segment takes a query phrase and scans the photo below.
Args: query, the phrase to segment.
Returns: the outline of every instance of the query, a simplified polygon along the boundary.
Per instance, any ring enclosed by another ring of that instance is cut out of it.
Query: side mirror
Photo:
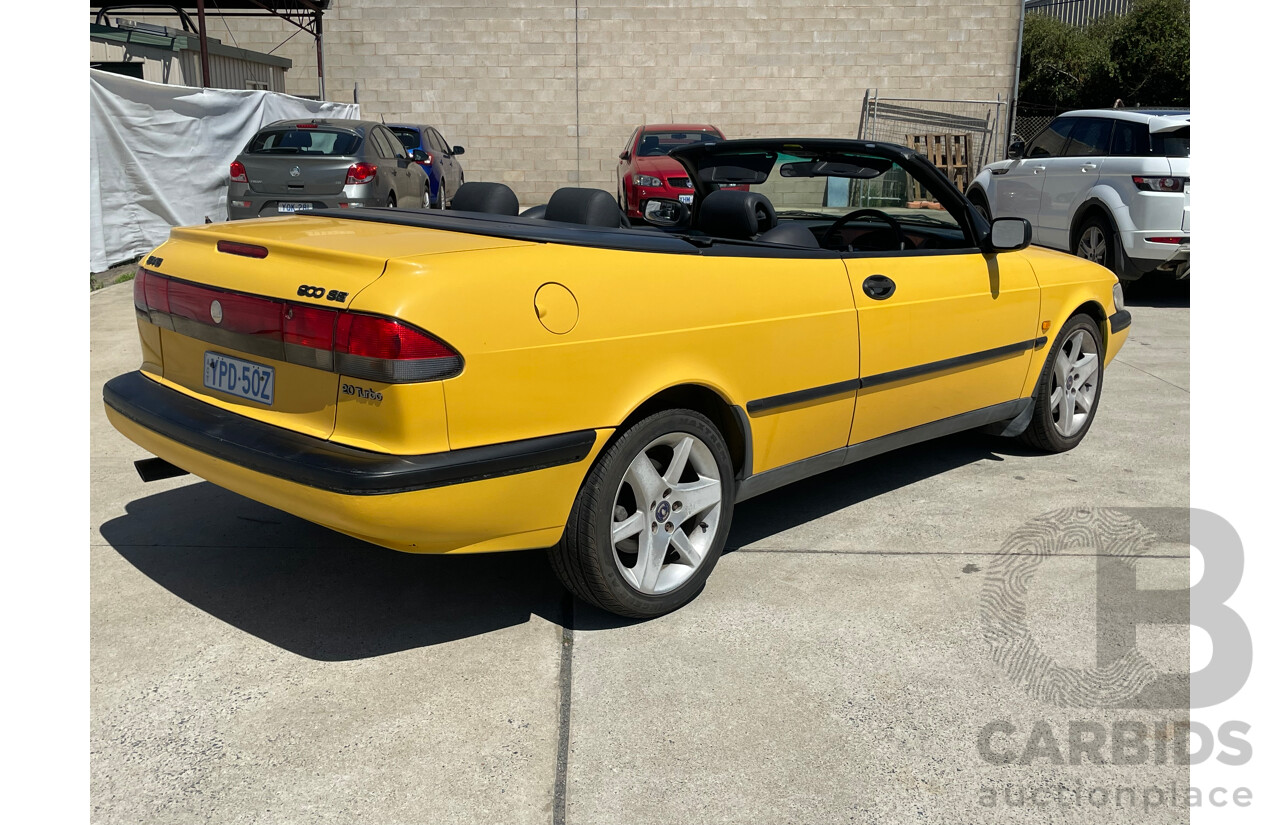
[[[685,225],[690,219],[691,215],[689,208],[683,203],[678,201],[662,199],[652,199],[644,202],[643,209],[643,215],[646,222],[660,226],[672,227]]]
[[[427,153],[421,149],[413,149],[411,152],[411,156],[414,161],[426,162],[428,159]]]
[[[1030,245],[1032,234],[1032,227],[1027,219],[1015,217],[999,217],[992,222],[986,245],[988,252],[1000,252],[1015,251],[1023,249]]]
[[[1024,156],[1025,148],[1025,144],[1023,140],[1015,136],[1010,142],[1007,153],[1008,158],[1013,159],[1019,159]]]
[[[461,155],[465,153],[464,147],[458,145],[452,146],[452,155]]]
[[[624,161],[629,160],[631,155],[629,151],[623,151],[618,155],[619,159]]]

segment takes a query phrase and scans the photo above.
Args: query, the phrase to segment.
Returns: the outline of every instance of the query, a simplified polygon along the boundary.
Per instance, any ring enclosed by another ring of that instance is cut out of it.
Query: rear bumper
[[[104,385],[104,401],[110,423],[135,443],[180,468],[257,501],[376,544],[410,552],[478,552],[548,546],[558,540],[588,464],[583,462],[596,454],[611,431],[588,430],[427,455],[390,455],[352,448],[258,422],[199,401],[134,372],[116,377]]]

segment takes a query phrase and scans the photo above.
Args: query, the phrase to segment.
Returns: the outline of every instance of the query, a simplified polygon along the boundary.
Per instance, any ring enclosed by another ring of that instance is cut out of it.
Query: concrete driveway
[[[94,823],[543,823],[691,825],[695,823],[1030,822],[1185,822],[1188,773],[1170,747],[1187,709],[1102,710],[1053,700],[994,652],[991,601],[1010,560],[1000,549],[1022,526],[1051,510],[1114,508],[1152,532],[1136,575],[1140,588],[1185,588],[1189,573],[1183,509],[1189,502],[1189,313],[1186,288],[1135,305],[1129,344],[1106,374],[1101,410],[1083,446],[1062,456],[1041,456],[994,437],[969,433],[873,459],[752,500],[737,513],[727,552],[700,598],[674,615],[646,623],[625,622],[568,599],[538,552],[454,558],[412,557],[366,545],[188,477],[143,485],[131,463],[147,455],[110,428],[101,410],[101,385],[140,362],[129,284],[91,295],[91,798]],[[1041,560],[1025,585],[1021,615],[1041,651],[1068,668],[1089,669],[1095,662],[1094,604],[1098,549],[1087,540]],[[1187,628],[1143,625],[1137,649],[1157,670],[1187,671]],[[1127,759],[1106,740],[1100,765],[1086,754],[1090,730],[1115,738],[1118,724],[1140,731],[1144,757]]]

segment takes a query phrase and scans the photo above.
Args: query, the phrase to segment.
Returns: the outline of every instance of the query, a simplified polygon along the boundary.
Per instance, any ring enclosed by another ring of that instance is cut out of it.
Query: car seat
[[[453,195],[449,209],[453,211],[465,211],[515,216],[519,214],[519,204],[517,196],[511,188],[502,183],[469,181],[462,184]]]
[[[546,205],[545,211],[542,216],[545,220],[610,228],[630,228],[630,224],[615,199],[610,193],[600,189],[565,187],[555,191]]]
[[[769,200],[761,193],[738,190],[716,190],[706,196],[698,209],[697,228],[710,236],[740,240],[756,240],[760,234],[773,229],[777,223],[776,211]]]

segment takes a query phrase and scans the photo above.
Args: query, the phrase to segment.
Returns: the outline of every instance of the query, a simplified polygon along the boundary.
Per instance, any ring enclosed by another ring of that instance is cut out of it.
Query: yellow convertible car
[[[697,595],[723,550],[735,504],[781,485],[899,447],[970,428],[987,427],[1050,452],[1071,449],[1086,435],[1100,402],[1105,367],[1124,343],[1130,321],[1114,274],[1088,261],[1028,246],[1030,227],[1020,218],[985,221],[939,171],[911,150],[880,142],[805,140],[729,140],[675,150],[697,191],[692,203],[648,201],[645,226],[631,226],[609,192],[562,188],[547,203],[519,214],[515,194],[500,184],[466,183],[447,212],[347,209],[176,229],[138,270],[134,293],[142,351],[141,369],[108,381],[103,397],[112,425],[158,458],[138,462],[144,479],[189,472],[261,502],[378,545],[415,553],[485,552],[547,547],[563,583],[584,600],[619,614],[643,618],[674,610]]]

